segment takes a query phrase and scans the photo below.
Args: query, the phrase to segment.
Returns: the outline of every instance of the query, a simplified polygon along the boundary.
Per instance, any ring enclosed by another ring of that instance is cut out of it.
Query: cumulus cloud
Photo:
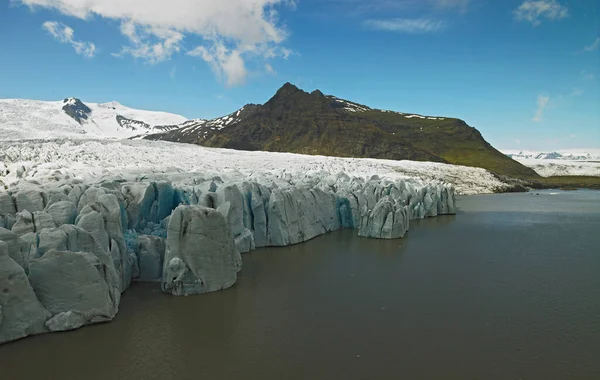
[[[436,32],[444,28],[445,24],[443,21],[430,19],[408,19],[397,18],[393,19],[376,19],[366,20],[364,24],[370,28],[378,30],[390,31],[415,34],[418,33],[427,33]]]
[[[286,57],[290,52],[281,46],[287,35],[279,21],[276,7],[282,4],[294,6],[295,2],[291,0],[147,0],[141,1],[123,0],[16,0],[32,8],[50,8],[66,15],[88,20],[98,17],[119,21],[121,33],[131,42],[116,55],[130,55],[151,63],[156,63],[169,59],[172,55],[184,50],[182,43],[187,36],[204,37],[205,44],[194,49],[189,54],[205,60],[217,74],[221,75],[228,84],[238,84],[243,82],[247,73],[245,66],[248,59],[259,59],[266,60],[277,56]]]
[[[547,106],[550,100],[550,96],[539,95],[537,101],[537,108],[533,121],[538,122],[539,122],[543,121],[543,117],[545,109]]]
[[[596,38],[596,39],[592,44],[585,47],[584,50],[589,52],[597,50],[600,46],[600,37],[598,38]]]
[[[531,23],[535,26],[540,25],[542,17],[550,20],[556,20],[564,18],[568,16],[568,11],[567,7],[562,5],[556,0],[525,0],[514,12],[515,18],[520,21],[526,21]]]
[[[96,47],[93,43],[76,40],[74,37],[75,32],[71,27],[56,21],[47,21],[42,24],[42,27],[57,40],[62,43],[71,44],[77,54],[81,55],[87,58],[92,58],[95,54]]]
[[[224,43],[215,40],[210,47],[199,46],[187,53],[189,55],[201,58],[208,63],[211,68],[220,79],[224,79],[227,85],[231,86],[243,84],[247,75],[247,71],[244,60],[242,58],[239,50],[231,50],[226,47]]]
[[[130,55],[136,58],[143,59],[152,64],[158,63],[168,59],[174,54],[181,50],[181,41],[185,38],[183,34],[175,30],[156,27],[139,27],[131,21],[126,21],[121,24],[120,29],[121,33],[128,38],[131,44],[127,46],[122,47],[121,52],[113,55],[118,56]]]

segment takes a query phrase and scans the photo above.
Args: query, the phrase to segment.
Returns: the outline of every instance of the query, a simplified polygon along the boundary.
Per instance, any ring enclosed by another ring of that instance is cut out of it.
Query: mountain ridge
[[[249,104],[226,116],[190,127],[182,126],[163,133],[150,134],[142,138],[196,144],[203,146],[244,150],[258,150],[344,157],[363,157],[400,160],[430,161],[485,168],[496,174],[522,178],[539,177],[535,171],[513,160],[494,148],[484,139],[479,131],[458,118],[430,116],[376,109],[347,100],[324,94],[318,89],[309,93],[288,82],[283,85],[268,101],[261,105]]]

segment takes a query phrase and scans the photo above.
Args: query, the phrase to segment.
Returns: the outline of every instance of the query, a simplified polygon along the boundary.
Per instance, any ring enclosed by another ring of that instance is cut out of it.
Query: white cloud
[[[267,73],[272,75],[276,75],[276,72],[272,66],[268,63],[265,64],[265,69]]]
[[[587,72],[586,70],[582,70],[580,73],[580,74],[583,78],[584,79],[588,81],[593,81],[595,78],[595,74],[593,73]]]
[[[589,52],[597,50],[600,46],[600,36],[599,38],[595,38],[597,39],[590,45],[585,47],[584,50]]]
[[[42,26],[45,30],[61,43],[67,43],[72,45],[77,54],[81,55],[87,58],[92,58],[95,54],[96,46],[90,42],[79,41],[74,38],[74,30],[68,26],[56,21],[47,21],[42,24]]]
[[[548,104],[550,100],[549,96],[538,95],[537,104],[537,108],[533,121],[538,122],[542,122],[543,118],[544,111]]]
[[[373,19],[365,21],[365,26],[374,29],[379,30],[400,32],[407,33],[427,33],[439,31],[445,27],[445,23],[443,21],[430,19],[405,19],[397,18],[395,19],[378,19],[380,20]]]
[[[168,59],[175,53],[179,52],[181,48],[180,44],[184,37],[183,34],[175,30],[156,27],[139,27],[131,21],[124,21],[120,27],[121,33],[129,39],[131,45],[122,47],[120,54],[112,54],[116,56],[130,55],[136,58],[143,59],[152,64],[158,63]]]
[[[175,79],[177,71],[177,67],[175,66],[173,66],[169,72],[169,75],[171,79]]]
[[[541,23],[541,19],[544,18],[551,20],[555,20],[564,18],[568,16],[568,11],[567,7],[562,5],[555,0],[525,0],[514,12],[515,18],[520,21],[528,21],[534,25],[538,25]]]
[[[582,89],[578,88],[573,88],[571,92],[570,91],[569,96],[574,97],[578,96],[583,95],[584,91]]]
[[[279,23],[276,6],[284,4],[294,7],[295,2],[291,0],[148,0],[141,1],[122,0],[16,0],[32,8],[41,7],[54,9],[63,14],[88,20],[98,17],[119,21],[121,32],[131,42],[116,55],[129,55],[145,60],[150,63],[156,63],[169,59],[172,55],[184,50],[182,43],[186,37],[201,36],[208,44],[199,48],[205,48],[206,54],[189,54],[201,57],[209,63],[216,73],[226,76],[226,82],[230,84],[242,84],[247,74],[245,67],[246,61],[251,58],[264,61],[277,56],[286,57],[291,53],[280,45],[288,36]]]
[[[212,45],[208,48],[200,45],[193,50],[186,53],[191,56],[199,57],[206,61],[218,77],[222,80],[224,79],[227,85],[231,86],[243,84],[247,75],[247,70],[244,62],[238,50],[231,50],[226,47],[224,43],[217,41],[213,41]]]
[[[350,6],[358,13],[363,13],[371,11],[443,11],[457,9],[463,12],[467,10],[470,3],[475,2],[472,0],[370,0],[366,1],[362,0],[326,0],[330,3],[336,3],[345,6]]]
[[[515,139],[514,142],[518,145],[522,144],[521,143],[521,140],[517,139]]]

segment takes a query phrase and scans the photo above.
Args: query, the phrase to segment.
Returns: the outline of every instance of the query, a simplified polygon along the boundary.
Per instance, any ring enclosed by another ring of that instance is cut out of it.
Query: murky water
[[[244,268],[236,286],[224,292],[179,298],[161,294],[153,283],[134,286],[124,294],[120,313],[113,322],[66,333],[39,336],[0,346],[0,378],[5,379],[318,379],[600,379],[600,192],[579,191],[463,197],[459,199],[460,214],[411,223],[411,229],[405,240],[383,241],[358,238],[355,231],[339,231],[293,247],[263,249],[244,256]]]

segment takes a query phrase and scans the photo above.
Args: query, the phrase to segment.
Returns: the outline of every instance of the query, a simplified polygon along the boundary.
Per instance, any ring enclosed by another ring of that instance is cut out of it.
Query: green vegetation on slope
[[[395,132],[401,138],[412,142],[416,147],[436,155],[446,162],[453,164],[484,168],[497,174],[513,177],[522,178],[530,177],[535,178],[539,175],[533,170],[511,159],[491,146],[482,136],[478,130],[469,126],[463,120],[452,118],[446,118],[434,120],[415,118],[408,119],[401,115],[373,110],[364,113],[367,118],[378,120],[384,129]]]
[[[553,177],[545,177],[535,178],[534,182],[539,184],[538,188],[558,188],[566,190],[581,188],[595,189],[600,190],[600,177],[590,176],[555,176]]]

